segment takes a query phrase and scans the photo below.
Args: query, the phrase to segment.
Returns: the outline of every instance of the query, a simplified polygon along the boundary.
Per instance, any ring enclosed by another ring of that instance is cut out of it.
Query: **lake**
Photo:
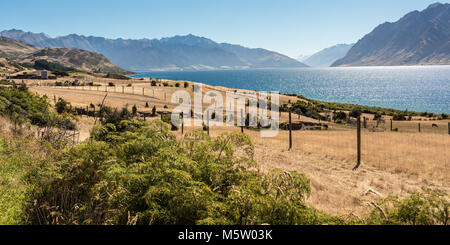
[[[164,71],[141,73],[132,76],[138,78],[145,77],[160,78],[174,80],[183,80],[194,81],[216,86],[263,91],[277,91],[281,93],[291,93],[300,94],[308,98],[326,101],[348,103],[391,108],[414,111],[442,113],[450,113],[450,66],[406,66],[401,67],[363,67],[309,68],[263,69],[195,71]]]

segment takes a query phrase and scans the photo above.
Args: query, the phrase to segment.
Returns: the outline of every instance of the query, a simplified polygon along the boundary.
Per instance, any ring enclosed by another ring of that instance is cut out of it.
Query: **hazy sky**
[[[73,33],[114,38],[158,38],[179,35],[191,34],[207,37],[219,42],[238,44],[254,48],[264,48],[280,52],[293,57],[303,54],[311,54],[324,48],[340,43],[353,43],[385,21],[395,21],[412,10],[422,10],[436,1],[418,0],[295,0],[159,0],[79,0],[75,1],[45,0],[36,1],[32,0],[1,0],[0,30],[15,28],[35,32],[44,32],[54,37]]]

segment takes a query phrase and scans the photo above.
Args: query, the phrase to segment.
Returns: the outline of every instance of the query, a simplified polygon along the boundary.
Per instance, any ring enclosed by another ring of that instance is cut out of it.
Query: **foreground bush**
[[[277,224],[317,224],[338,222],[337,218],[332,218],[307,206],[304,201],[310,192],[309,181],[304,175],[293,172],[286,172],[275,170],[261,177],[253,159],[253,145],[248,137],[239,133],[225,134],[213,139],[201,132],[192,132],[179,142],[168,130],[168,125],[160,121],[149,124],[135,121],[122,121],[119,125],[108,124],[93,129],[92,139],[87,143],[68,150],[62,154],[57,171],[59,177],[48,183],[36,198],[37,202],[30,211],[30,222],[40,224],[260,224],[264,223]]]
[[[47,181],[56,177],[55,174],[54,150],[48,143],[35,140],[29,136],[18,138],[12,135],[0,131],[0,225],[12,225],[27,224],[28,220],[28,209],[32,206],[34,193],[41,192],[41,188]]]
[[[425,188],[422,193],[418,192],[411,193],[411,195],[407,198],[402,200],[397,197],[389,197],[378,202],[378,204],[373,204],[376,208],[371,212],[367,221],[368,224],[377,224],[398,225],[402,224],[411,225],[450,225],[450,205],[447,194],[441,191],[428,189]]]
[[[203,225],[220,224],[296,224],[300,225],[321,224],[399,224],[424,225],[439,224],[448,225],[449,215],[448,196],[443,192],[427,190],[422,193],[412,193],[409,198],[403,199],[392,197],[373,203],[373,211],[361,219],[334,217],[308,206],[305,202],[311,191],[308,178],[302,174],[277,170],[262,174],[253,159],[254,147],[246,135],[238,133],[224,134],[213,139],[199,130],[192,132],[180,141],[169,131],[169,125],[159,120],[150,123],[124,120],[117,124],[109,123],[96,126],[92,131],[92,137],[83,144],[58,150],[44,140],[39,141],[27,136],[15,137],[0,135],[0,211],[0,224],[7,224],[199,224]]]

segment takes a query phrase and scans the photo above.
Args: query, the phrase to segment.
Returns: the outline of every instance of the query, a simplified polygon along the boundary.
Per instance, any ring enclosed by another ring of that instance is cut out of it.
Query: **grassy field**
[[[413,117],[413,121],[393,121],[393,129],[397,128],[398,132],[390,132],[390,116],[383,116],[385,122],[377,127],[372,114],[362,114],[368,118],[367,127],[362,132],[362,165],[358,171],[351,171],[356,162],[356,132],[353,126],[320,121],[330,126],[329,130],[313,131],[293,131],[293,149],[288,151],[288,131],[282,131],[274,138],[261,138],[257,130],[245,130],[255,144],[255,155],[257,162],[264,171],[277,168],[305,173],[311,180],[312,192],[308,202],[319,208],[332,214],[346,215],[351,213],[360,214],[366,212],[369,207],[367,203],[392,195],[406,196],[410,191],[420,191],[423,186],[440,189],[450,192],[450,152],[450,140],[447,127],[449,120],[433,120],[423,117]],[[74,87],[70,89],[59,87],[33,86],[31,90],[41,95],[46,95],[51,99],[61,97],[72,103],[73,106],[85,107],[91,104],[97,105],[101,103],[105,95],[105,88],[109,92],[105,104],[114,107],[120,107],[136,105],[139,111],[150,111],[154,105],[158,111],[170,111],[177,105],[169,102],[172,93],[178,89],[172,81],[159,81],[157,86],[151,86],[150,81],[135,80],[127,81],[118,81],[109,79],[91,78],[94,83],[106,85],[110,82],[115,82],[115,87],[92,87]],[[80,117],[80,140],[86,139],[93,124],[94,118]],[[237,132],[241,130],[237,127],[211,127],[210,131],[213,138],[224,132]],[[204,85],[203,92],[212,91],[223,93],[232,89]],[[318,123],[318,120],[304,116],[299,118],[295,114],[292,120],[297,121]],[[280,98],[280,104],[301,100],[296,97],[283,95]],[[288,121],[288,113],[281,113],[281,121]],[[192,84],[185,90],[192,94]],[[164,82],[173,87],[158,86]],[[186,131],[197,129],[193,127],[186,127]],[[418,123],[421,123],[421,133],[418,132]],[[174,132],[177,137],[181,137],[180,131]],[[36,81],[28,81],[30,85],[39,83]],[[148,120],[157,120],[158,118],[148,118]],[[130,82],[134,87],[127,87]],[[122,84],[125,88],[122,95]],[[147,102],[150,108],[144,107]],[[439,128],[431,126],[435,123]],[[141,89],[145,88],[143,95]]]

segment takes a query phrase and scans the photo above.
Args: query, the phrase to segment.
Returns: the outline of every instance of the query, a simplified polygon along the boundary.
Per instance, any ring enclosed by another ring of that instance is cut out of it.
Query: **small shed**
[[[47,70],[43,70],[41,73],[41,78],[44,79],[48,79],[48,71]]]

